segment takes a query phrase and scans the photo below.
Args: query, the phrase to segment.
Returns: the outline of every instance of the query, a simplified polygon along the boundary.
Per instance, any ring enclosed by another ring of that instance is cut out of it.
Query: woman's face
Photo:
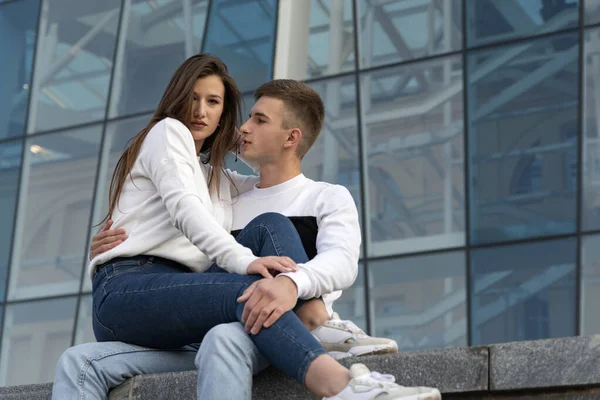
[[[188,125],[196,145],[196,151],[199,152],[205,139],[214,133],[218,125],[223,112],[225,96],[225,88],[221,78],[215,75],[213,75],[197,79],[194,86],[192,112],[192,117]]]

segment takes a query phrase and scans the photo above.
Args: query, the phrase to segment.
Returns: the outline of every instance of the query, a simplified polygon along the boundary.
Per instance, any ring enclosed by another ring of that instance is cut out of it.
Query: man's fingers
[[[268,328],[274,324],[281,316],[284,312],[280,307],[275,307],[275,308],[269,317],[264,323],[263,326],[264,328]]]
[[[276,304],[273,302],[267,304],[257,313],[257,317],[255,322],[250,328],[250,333],[254,335],[258,334],[263,326],[264,323],[269,319],[273,312],[276,308]]]
[[[240,303],[248,300],[256,288],[257,282],[255,282],[247,288],[242,295],[237,300],[238,303]]]
[[[245,329],[246,333],[250,333],[253,328],[261,316],[264,311],[262,310],[271,302],[267,298],[263,297],[253,306],[251,306],[245,324]],[[245,308],[248,308],[249,303],[246,304]],[[267,315],[265,319],[269,316]]]

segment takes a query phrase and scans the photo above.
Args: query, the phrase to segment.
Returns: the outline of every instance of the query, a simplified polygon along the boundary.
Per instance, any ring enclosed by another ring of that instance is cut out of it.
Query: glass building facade
[[[600,295],[600,0],[103,0],[0,0],[0,183],[0,386],[52,381],[57,358],[68,346],[94,340],[91,328],[91,282],[84,270],[88,244],[106,210],[108,185],[113,168],[128,139],[144,127],[176,67],[187,57],[204,50],[223,58],[244,94],[246,110],[252,105],[252,91],[270,78],[292,78],[306,81],[321,94],[327,108],[323,133],[303,161],[303,172],[310,178],[343,185],[350,190],[359,209],[363,238],[359,278],[333,307],[345,319],[351,319],[374,335],[394,338],[404,351],[600,333],[600,319],[594,310]]]

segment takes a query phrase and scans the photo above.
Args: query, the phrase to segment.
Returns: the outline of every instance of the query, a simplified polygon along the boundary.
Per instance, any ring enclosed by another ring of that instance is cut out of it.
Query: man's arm
[[[350,287],[354,282],[358,273],[358,263],[360,255],[361,234],[357,209],[351,194],[345,187],[338,185],[332,185],[322,192],[318,200],[317,213],[318,232],[316,246],[317,254],[313,259],[306,263],[298,265],[298,270],[292,274],[286,273],[280,274],[288,277],[295,282],[298,289],[298,299],[312,299],[332,292]]]

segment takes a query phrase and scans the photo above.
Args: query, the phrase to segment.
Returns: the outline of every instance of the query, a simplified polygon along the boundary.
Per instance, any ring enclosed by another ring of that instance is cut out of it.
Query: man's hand
[[[254,283],[238,298],[238,302],[242,302],[246,301],[242,316],[242,321],[245,325],[245,329],[247,333],[256,334],[263,328],[268,328],[284,313],[293,309],[297,302],[297,287],[293,280],[286,276],[282,276],[274,279],[263,279]]]
[[[265,278],[272,278],[282,272],[295,272],[297,269],[296,263],[289,257],[265,256],[257,259],[248,265],[247,270],[247,274],[257,274],[261,275]]]
[[[112,219],[107,221],[107,222],[97,234],[93,236],[90,248],[89,256],[90,260],[103,253],[117,246],[128,238],[124,229],[119,229],[111,230],[110,228],[113,223]]]

